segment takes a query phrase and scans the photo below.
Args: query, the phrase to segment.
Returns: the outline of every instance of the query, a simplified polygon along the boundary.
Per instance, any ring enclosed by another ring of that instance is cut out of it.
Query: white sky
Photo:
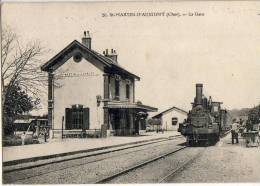
[[[195,95],[195,83],[203,83],[206,96],[212,95],[214,101],[222,101],[227,109],[250,107],[260,102],[260,14],[260,2],[208,2],[179,2],[172,3],[74,3],[7,3],[2,6],[2,20],[3,26],[10,25],[23,41],[40,40],[45,47],[52,50],[44,58],[48,60],[75,39],[80,41],[84,30],[90,30],[92,38],[92,48],[100,53],[107,48],[113,48],[117,51],[120,65],[141,77],[141,81],[137,83],[136,92],[136,99],[146,104],[159,108],[159,111],[175,106],[188,110]],[[122,17],[104,18],[100,15],[104,12],[152,12],[178,12],[182,13],[193,12],[201,12],[206,15],[202,17]],[[42,99],[46,105],[46,99]]]

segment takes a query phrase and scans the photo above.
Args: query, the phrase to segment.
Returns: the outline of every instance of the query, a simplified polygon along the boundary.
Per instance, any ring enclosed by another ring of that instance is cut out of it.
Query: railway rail
[[[3,172],[6,173],[23,170],[39,167],[56,163],[59,163],[73,160],[85,158],[99,155],[106,154],[114,152],[121,151],[128,149],[144,146],[162,142],[176,139],[177,138],[182,138],[182,136],[180,135],[175,135],[177,136],[173,136],[167,139],[153,140],[155,141],[143,143],[135,145],[129,145],[126,147],[122,147],[114,148],[111,150],[104,150],[106,151],[101,150],[95,153],[80,153],[84,155],[74,155],[66,157],[65,157],[62,159],[53,158],[46,161],[37,163],[38,162],[34,162],[33,165],[28,165],[26,164],[31,164],[31,162],[22,164],[23,165],[16,165],[4,166]]]
[[[169,179],[170,178],[171,178],[177,174],[179,172],[189,165],[193,163],[198,157],[200,157],[203,152],[204,151],[200,151],[197,155],[191,158],[184,163],[180,166],[175,168],[174,170],[170,171],[170,173],[165,176],[158,181],[160,183],[164,183],[168,181]]]
[[[155,141],[149,143],[134,145],[131,146],[118,149],[111,150],[103,152],[90,154],[91,155],[86,155],[78,157],[74,157],[62,160],[51,162],[46,163],[38,165],[34,165],[23,167],[19,167],[15,169],[5,170],[4,171],[4,175],[9,173],[14,174],[21,171],[34,168],[41,167],[47,165],[53,165],[54,168],[56,166],[54,165],[60,163],[64,162],[69,161],[86,158],[93,156],[101,155],[106,154],[123,151],[123,150],[127,150],[137,148],[144,146],[146,148],[136,149],[129,152],[125,152],[114,155],[112,153],[110,156],[104,157],[100,157],[94,160],[90,161],[83,161],[79,163],[70,164],[64,167],[51,170],[47,169],[49,170],[42,172],[38,174],[31,174],[25,175],[21,178],[15,179],[15,182],[35,177],[40,176],[54,172],[55,172],[70,168],[84,165],[97,162],[111,158],[115,158],[115,157],[124,155],[137,152],[139,151],[143,151],[150,148],[156,148],[163,145],[169,145],[167,144],[161,144],[161,143],[176,139],[177,138],[182,138],[181,134],[180,136],[177,136],[166,139]],[[174,152],[169,152],[171,153],[164,154],[161,158],[164,156],[167,156],[167,154],[171,154]],[[157,160],[154,159],[160,159],[160,157],[153,158],[155,162]],[[155,143],[159,143],[160,144],[151,147],[151,145],[157,144]],[[182,147],[185,148],[187,147]],[[145,162],[148,163],[150,162]]]
[[[156,157],[144,162],[128,168],[124,170],[107,177],[100,180],[94,183],[97,184],[105,183],[117,177],[128,173],[129,172],[142,167],[148,164],[156,161],[160,159],[165,158],[165,157],[173,154],[186,148],[188,147],[184,146],[185,147],[182,147],[178,149],[167,153]]]
[[[96,182],[95,183],[95,184],[110,183],[110,182],[113,183],[113,180],[121,176],[122,176],[126,175],[132,171],[143,168],[144,167],[149,164],[153,163],[168,156],[175,155],[175,153],[179,152],[190,147],[185,146],[183,147],[178,149],[157,157],[151,159],[144,162],[128,168],[119,172],[102,179]],[[197,158],[201,156],[201,155],[207,147],[205,147],[204,150],[202,150],[194,156],[189,159],[171,171],[165,176],[164,176],[157,181],[159,183],[167,183],[168,180],[177,174],[182,170],[193,163]]]

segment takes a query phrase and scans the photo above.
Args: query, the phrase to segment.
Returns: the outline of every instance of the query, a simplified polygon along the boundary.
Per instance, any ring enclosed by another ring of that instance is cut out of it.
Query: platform
[[[57,139],[41,144],[36,144],[20,146],[3,147],[3,161],[4,163],[12,161],[17,161],[32,158],[30,159],[41,157],[51,156],[61,154],[69,154],[72,152],[79,152],[88,150],[91,151],[99,150],[103,148],[111,148],[117,146],[130,144],[135,143],[139,143],[148,141],[162,138],[166,138],[178,135],[180,135],[180,133],[176,131],[169,131],[162,133],[158,133],[154,132],[144,133],[143,135],[135,136],[113,136],[105,138],[86,138],[80,139],[76,138]]]

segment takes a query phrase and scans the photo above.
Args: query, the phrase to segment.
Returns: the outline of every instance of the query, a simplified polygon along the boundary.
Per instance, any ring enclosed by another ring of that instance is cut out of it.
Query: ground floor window
[[[83,123],[83,108],[81,109],[72,109],[72,119],[71,128],[76,129],[82,129]]]
[[[65,129],[67,130],[76,129],[80,129],[84,130],[89,129],[89,108],[83,108],[83,105],[74,105],[70,108],[66,108],[65,111],[65,118],[66,116],[65,125]]]

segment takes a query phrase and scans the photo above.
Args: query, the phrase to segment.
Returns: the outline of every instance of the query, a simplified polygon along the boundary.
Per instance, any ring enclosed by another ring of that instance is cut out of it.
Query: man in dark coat
[[[232,144],[234,144],[234,139],[236,139],[236,143],[239,143],[238,138],[239,125],[236,120],[237,119],[233,119],[233,121],[231,129],[232,140]]]

